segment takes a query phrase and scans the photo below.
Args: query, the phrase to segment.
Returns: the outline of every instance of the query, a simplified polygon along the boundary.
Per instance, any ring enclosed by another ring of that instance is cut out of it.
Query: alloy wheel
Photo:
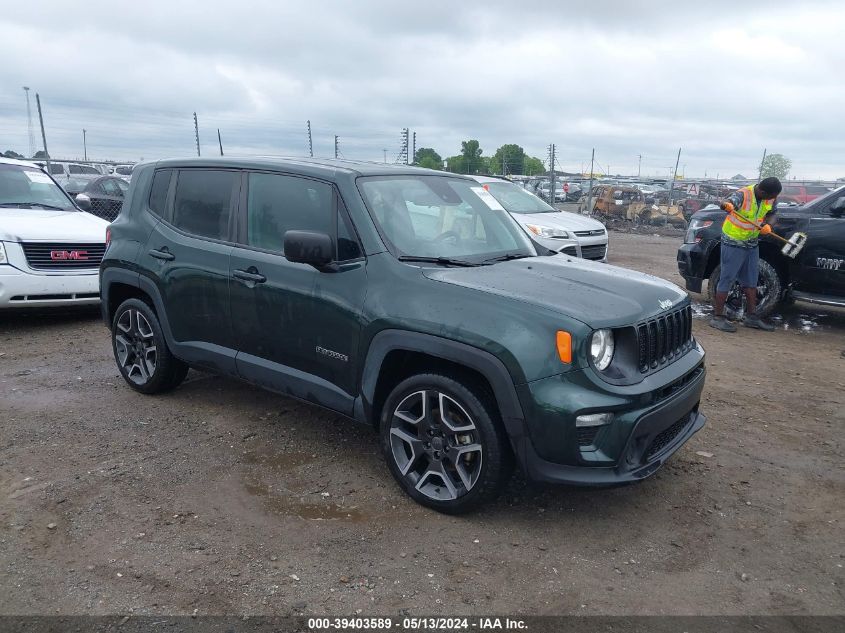
[[[149,381],[156,371],[157,357],[157,350],[154,332],[149,322],[143,313],[136,309],[130,308],[122,313],[117,322],[117,331],[115,335],[115,346],[118,363],[128,379],[138,385],[144,385]]]
[[[450,501],[466,495],[477,483],[482,467],[483,449],[476,424],[465,408],[453,398],[437,390],[419,390],[405,397],[393,411],[389,430],[390,446],[394,461],[402,476],[421,494],[436,501]]]

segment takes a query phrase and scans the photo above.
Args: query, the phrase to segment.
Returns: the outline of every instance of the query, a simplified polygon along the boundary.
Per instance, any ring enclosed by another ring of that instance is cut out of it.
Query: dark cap
[[[775,177],[768,177],[757,183],[761,191],[766,194],[774,197],[780,194],[782,190],[782,186],[780,180]]]

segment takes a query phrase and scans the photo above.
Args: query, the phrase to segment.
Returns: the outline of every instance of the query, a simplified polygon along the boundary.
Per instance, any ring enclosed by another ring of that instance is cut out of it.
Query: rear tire
[[[173,389],[183,381],[188,371],[188,365],[173,356],[166,343],[160,323],[155,313],[147,303],[135,298],[124,301],[116,310],[112,325],[112,342],[115,359],[121,374],[129,386],[140,393],[149,394],[161,393]]]
[[[513,457],[492,396],[476,385],[441,374],[418,374],[405,380],[395,387],[385,402],[380,422],[380,432],[382,449],[390,471],[403,490],[420,504],[446,514],[459,514],[467,512],[495,498],[509,479],[513,468]]]
[[[766,260],[760,258],[758,276],[758,296],[757,315],[762,318],[771,314],[780,303],[783,290],[783,285],[777,270]],[[737,282],[729,292],[728,299],[726,303],[726,315],[733,318],[738,318],[745,310],[745,299]],[[721,267],[717,266],[713,271],[708,281],[708,300],[713,304]]]

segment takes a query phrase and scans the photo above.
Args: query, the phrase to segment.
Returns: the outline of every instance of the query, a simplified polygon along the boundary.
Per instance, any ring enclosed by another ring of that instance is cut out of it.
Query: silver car
[[[558,211],[536,196],[506,179],[482,176],[474,176],[490,193],[538,243],[554,251],[598,261],[606,262],[608,250],[608,234],[603,224],[592,218],[568,212]]]

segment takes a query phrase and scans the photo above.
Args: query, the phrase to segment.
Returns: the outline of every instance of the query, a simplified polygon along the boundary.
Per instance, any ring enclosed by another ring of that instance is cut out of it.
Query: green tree
[[[539,158],[526,156],[524,160],[524,169],[523,174],[530,176],[545,173],[546,169],[543,161]]]
[[[785,179],[791,168],[792,164],[791,160],[781,154],[770,154],[765,157],[760,168],[761,177],[775,177],[779,179]]]
[[[523,174],[525,154],[521,146],[514,144],[506,144],[498,148],[496,152],[490,161],[490,168],[493,173],[505,174]]]
[[[22,155],[12,150],[8,150],[1,155],[7,158],[18,159],[22,159],[26,158]]]
[[[34,154],[32,158],[37,160],[38,159],[47,159],[48,157],[47,153],[43,150],[39,150]]]
[[[489,160],[482,156],[482,151],[477,140],[473,139],[461,142],[461,154],[446,158],[447,166],[447,170],[454,173],[467,174],[476,174],[489,172]]]
[[[423,167],[431,169],[442,169],[442,163],[443,161],[440,155],[432,148],[420,148],[416,153],[414,160],[414,164]]]

